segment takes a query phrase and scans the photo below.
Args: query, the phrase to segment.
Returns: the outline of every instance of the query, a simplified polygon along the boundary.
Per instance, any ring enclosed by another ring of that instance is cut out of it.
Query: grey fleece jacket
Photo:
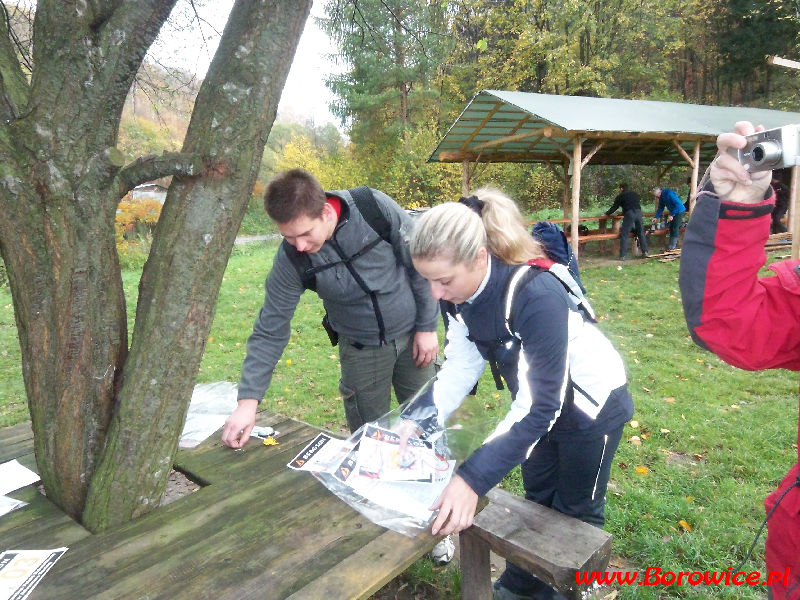
[[[382,241],[351,264],[372,291],[377,292],[379,306],[384,322],[386,340],[391,341],[403,335],[420,331],[436,331],[439,313],[437,302],[431,297],[429,283],[414,270],[404,238],[411,226],[410,216],[385,193],[372,189],[379,208],[391,225],[390,243]],[[274,368],[290,338],[290,322],[304,289],[300,276],[281,246],[275,256],[272,268],[265,281],[265,300],[249,337],[238,390],[238,399],[251,398],[261,400],[269,386]],[[322,300],[332,326],[339,334],[365,345],[379,345],[379,328],[371,300],[344,265],[340,263],[315,275],[317,292]],[[341,216],[332,237],[350,257],[379,236],[355,207],[349,190],[326,192],[341,199]],[[328,240],[317,253],[308,255],[313,266],[339,262],[340,258]]]

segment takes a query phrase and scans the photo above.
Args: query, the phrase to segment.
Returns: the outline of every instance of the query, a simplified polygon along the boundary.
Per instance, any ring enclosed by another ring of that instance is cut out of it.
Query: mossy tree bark
[[[198,95],[182,152],[144,158],[126,165],[116,145],[122,106],[139,66],[176,0],[65,3],[39,0],[35,18],[32,72],[22,68],[4,20],[0,21],[0,249],[7,268],[22,353],[23,373],[34,432],[37,463],[49,497],[94,532],[126,521],[153,508],[164,491],[211,322],[224,269],[250,195],[265,144],[311,0],[237,0],[210,69]],[[119,199],[136,184],[174,174],[143,274],[132,339],[128,348],[127,316],[114,233],[114,219]]]

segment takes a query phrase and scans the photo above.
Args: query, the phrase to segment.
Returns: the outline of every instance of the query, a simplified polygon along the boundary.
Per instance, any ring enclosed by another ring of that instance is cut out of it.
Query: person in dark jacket
[[[566,267],[547,259],[541,245],[528,234],[516,204],[496,189],[484,188],[458,203],[446,203],[428,210],[416,223],[408,245],[416,270],[429,281],[433,297],[447,304],[448,326],[445,359],[429,396],[440,428],[465,398],[491,359],[511,392],[512,400],[508,413],[481,447],[462,463],[431,510],[439,510],[431,528],[432,534],[450,534],[471,526],[479,497],[489,491],[515,466],[520,464],[527,498],[601,528],[604,522],[605,492],[614,455],[625,424],[634,412],[622,358],[594,323],[576,284],[572,293],[565,289]],[[511,563],[495,585],[495,598],[563,598],[540,580]],[[563,267],[557,278],[553,268]]]
[[[771,233],[782,233],[788,231],[782,220],[788,211],[790,190],[778,177],[773,176],[771,184],[775,192],[776,199],[774,208],[772,212],[772,216]]]
[[[644,258],[648,257],[647,246],[647,242],[643,225],[642,214],[639,194],[629,189],[628,183],[620,183],[619,188],[620,192],[616,197],[613,204],[605,213],[608,216],[614,213],[618,208],[622,208],[623,218],[620,230],[620,250],[619,259],[623,261],[626,260],[627,254],[628,242],[631,231],[634,231],[638,240],[641,253]]]
[[[349,191],[325,192],[314,176],[300,169],[293,169],[279,175],[270,182],[265,193],[265,208],[288,244],[307,257],[311,267],[323,267],[316,274],[316,291],[323,301],[330,327],[337,334],[341,369],[340,387],[349,428],[353,431],[389,411],[392,385],[400,402],[414,395],[434,374],[433,362],[438,352],[438,307],[425,280],[415,271],[403,238],[411,226],[410,217],[388,196],[376,190],[371,191],[372,198],[390,226],[389,240],[378,240],[379,235],[358,210]],[[305,287],[301,276],[289,256],[290,248],[281,244],[265,283],[265,300],[248,341],[238,392],[238,405],[223,427],[222,442],[233,448],[240,448],[247,442],[255,422],[257,407],[269,386],[273,371],[290,337],[290,322]]]
[[[770,264],[775,276],[758,277],[766,258],[764,247],[769,235],[774,194],[770,187],[770,171],[749,172],[726,150],[745,147],[746,137],[754,132],[752,123],[736,123],[735,132],[720,135],[717,141],[719,152],[708,171],[710,182],[701,187],[685,237],[679,282],[686,321],[695,342],[737,368],[752,370],[779,368],[800,371],[800,260],[787,260]],[[768,531],[765,552],[767,571],[783,575],[769,587],[773,600],[798,600],[800,596],[800,449],[800,426],[791,457],[795,464],[765,501]],[[789,448],[788,440],[777,441]]]

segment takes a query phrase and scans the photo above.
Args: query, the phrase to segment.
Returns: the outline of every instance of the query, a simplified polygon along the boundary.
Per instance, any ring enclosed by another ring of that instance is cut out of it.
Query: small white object
[[[451,536],[448,535],[438,542],[431,551],[430,555],[435,564],[442,565],[449,563],[454,556],[455,550],[455,546]]]

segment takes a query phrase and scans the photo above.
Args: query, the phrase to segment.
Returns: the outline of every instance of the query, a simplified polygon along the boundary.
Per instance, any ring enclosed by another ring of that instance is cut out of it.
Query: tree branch
[[[121,197],[138,185],[163,177],[173,175],[183,175],[187,176],[198,175],[203,169],[203,163],[198,154],[173,152],[160,155],[149,155],[138,158],[121,169],[115,178],[115,183]]]
[[[2,99],[0,106],[0,116],[5,121],[18,118],[20,109],[26,106],[27,102],[29,86],[21,66],[15,49],[15,45],[11,38],[13,34],[10,23],[8,12],[4,3],[2,7],[2,14],[0,14],[0,92]]]

